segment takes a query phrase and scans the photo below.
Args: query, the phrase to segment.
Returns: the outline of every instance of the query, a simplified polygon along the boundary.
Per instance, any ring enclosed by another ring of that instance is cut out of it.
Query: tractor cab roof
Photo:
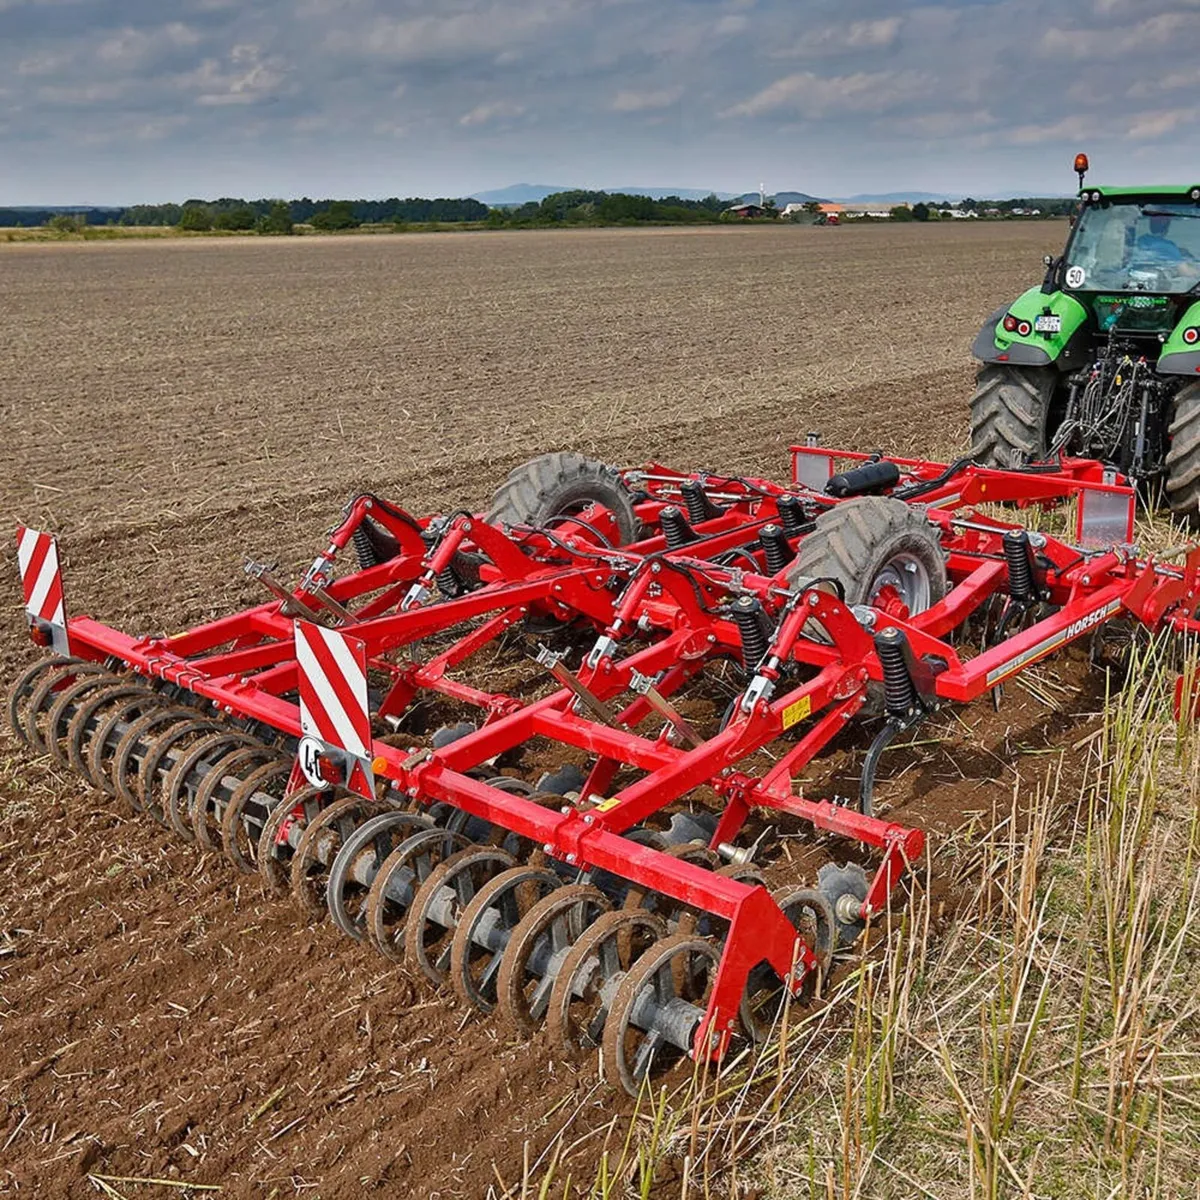
[[[1175,184],[1171,185],[1154,185],[1109,187],[1097,185],[1089,185],[1081,189],[1078,194],[1081,199],[1088,200],[1103,199],[1120,200],[1156,197],[1174,197],[1185,200],[1200,200],[1200,184]]]

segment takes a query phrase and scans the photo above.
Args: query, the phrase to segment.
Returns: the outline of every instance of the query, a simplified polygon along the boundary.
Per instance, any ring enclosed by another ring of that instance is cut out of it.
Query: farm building
[[[725,210],[725,214],[741,219],[750,219],[764,217],[767,211],[763,206],[752,203],[733,205]]]

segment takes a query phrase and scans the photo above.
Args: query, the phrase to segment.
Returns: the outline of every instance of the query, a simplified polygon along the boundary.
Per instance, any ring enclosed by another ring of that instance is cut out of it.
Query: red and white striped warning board
[[[319,783],[319,769],[314,759],[315,743],[344,767],[346,787],[365,796],[373,797],[371,734],[367,688],[365,647],[362,641],[309,622],[295,621],[295,640],[298,664],[301,726],[304,738],[301,744],[300,763],[311,783]]]
[[[23,587],[25,608],[31,622],[44,629],[49,628],[55,649],[64,654],[68,653],[63,586],[56,540],[51,535],[19,525],[17,529],[18,565]]]

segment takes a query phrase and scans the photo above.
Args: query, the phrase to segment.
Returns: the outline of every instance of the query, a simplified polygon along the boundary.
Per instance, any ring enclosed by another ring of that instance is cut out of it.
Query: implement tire
[[[573,452],[554,452],[537,457],[514,469],[495,493],[487,519],[491,523],[541,526],[555,517],[577,514],[594,502],[612,512],[619,531],[619,544],[624,545],[634,541],[636,525],[632,499],[616,470],[606,464]]]
[[[890,497],[866,496],[843,501],[817,518],[813,531],[801,540],[798,555],[788,577],[792,583],[807,579],[828,579],[840,582],[848,605],[870,604],[884,585],[895,588],[913,616],[941,601],[946,594],[947,574],[939,537],[920,509]]]
[[[1170,446],[1166,456],[1166,492],[1168,504],[1174,516],[1193,530],[1200,529],[1200,381],[1185,384],[1175,396],[1172,417],[1169,428]]]
[[[1044,459],[1049,449],[1051,405],[1059,377],[1058,369],[1051,367],[1018,367],[1001,364],[986,364],[978,372],[975,392],[971,400],[971,458],[982,466],[1009,468]]]

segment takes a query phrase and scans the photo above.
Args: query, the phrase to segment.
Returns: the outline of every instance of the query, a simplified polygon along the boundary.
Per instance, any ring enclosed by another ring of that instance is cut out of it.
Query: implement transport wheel
[[[494,495],[487,519],[490,523],[543,526],[554,523],[555,518],[577,516],[587,525],[585,510],[594,504],[602,506],[612,514],[619,532],[618,544],[624,545],[634,540],[636,525],[632,499],[616,471],[610,466],[577,453],[560,451],[539,456],[514,469]]]
[[[603,1033],[602,1060],[605,1077],[636,1098],[644,1081],[690,1055],[695,1026],[675,1014],[688,1011],[677,1003],[686,1002],[700,1020],[705,1012],[715,979],[720,955],[716,947],[704,938],[674,935],[655,944],[638,959],[617,988]]]
[[[843,502],[819,516],[811,533],[801,541],[798,556],[787,577],[792,585],[807,579],[832,579],[842,584],[847,605],[873,605],[902,620],[916,615],[944,599],[947,587],[946,567],[937,531],[930,525],[921,511],[902,501],[882,496],[861,496]]]
[[[1170,446],[1166,456],[1166,495],[1172,513],[1192,530],[1200,529],[1200,381],[1186,384],[1175,396],[1173,413],[1169,428]]]
[[[1053,367],[1021,367],[1002,364],[986,364],[978,372],[975,392],[970,403],[971,439],[971,458],[980,465],[1001,468],[1012,468],[1045,458],[1053,431],[1050,420],[1053,397],[1059,381],[1059,371]]]

